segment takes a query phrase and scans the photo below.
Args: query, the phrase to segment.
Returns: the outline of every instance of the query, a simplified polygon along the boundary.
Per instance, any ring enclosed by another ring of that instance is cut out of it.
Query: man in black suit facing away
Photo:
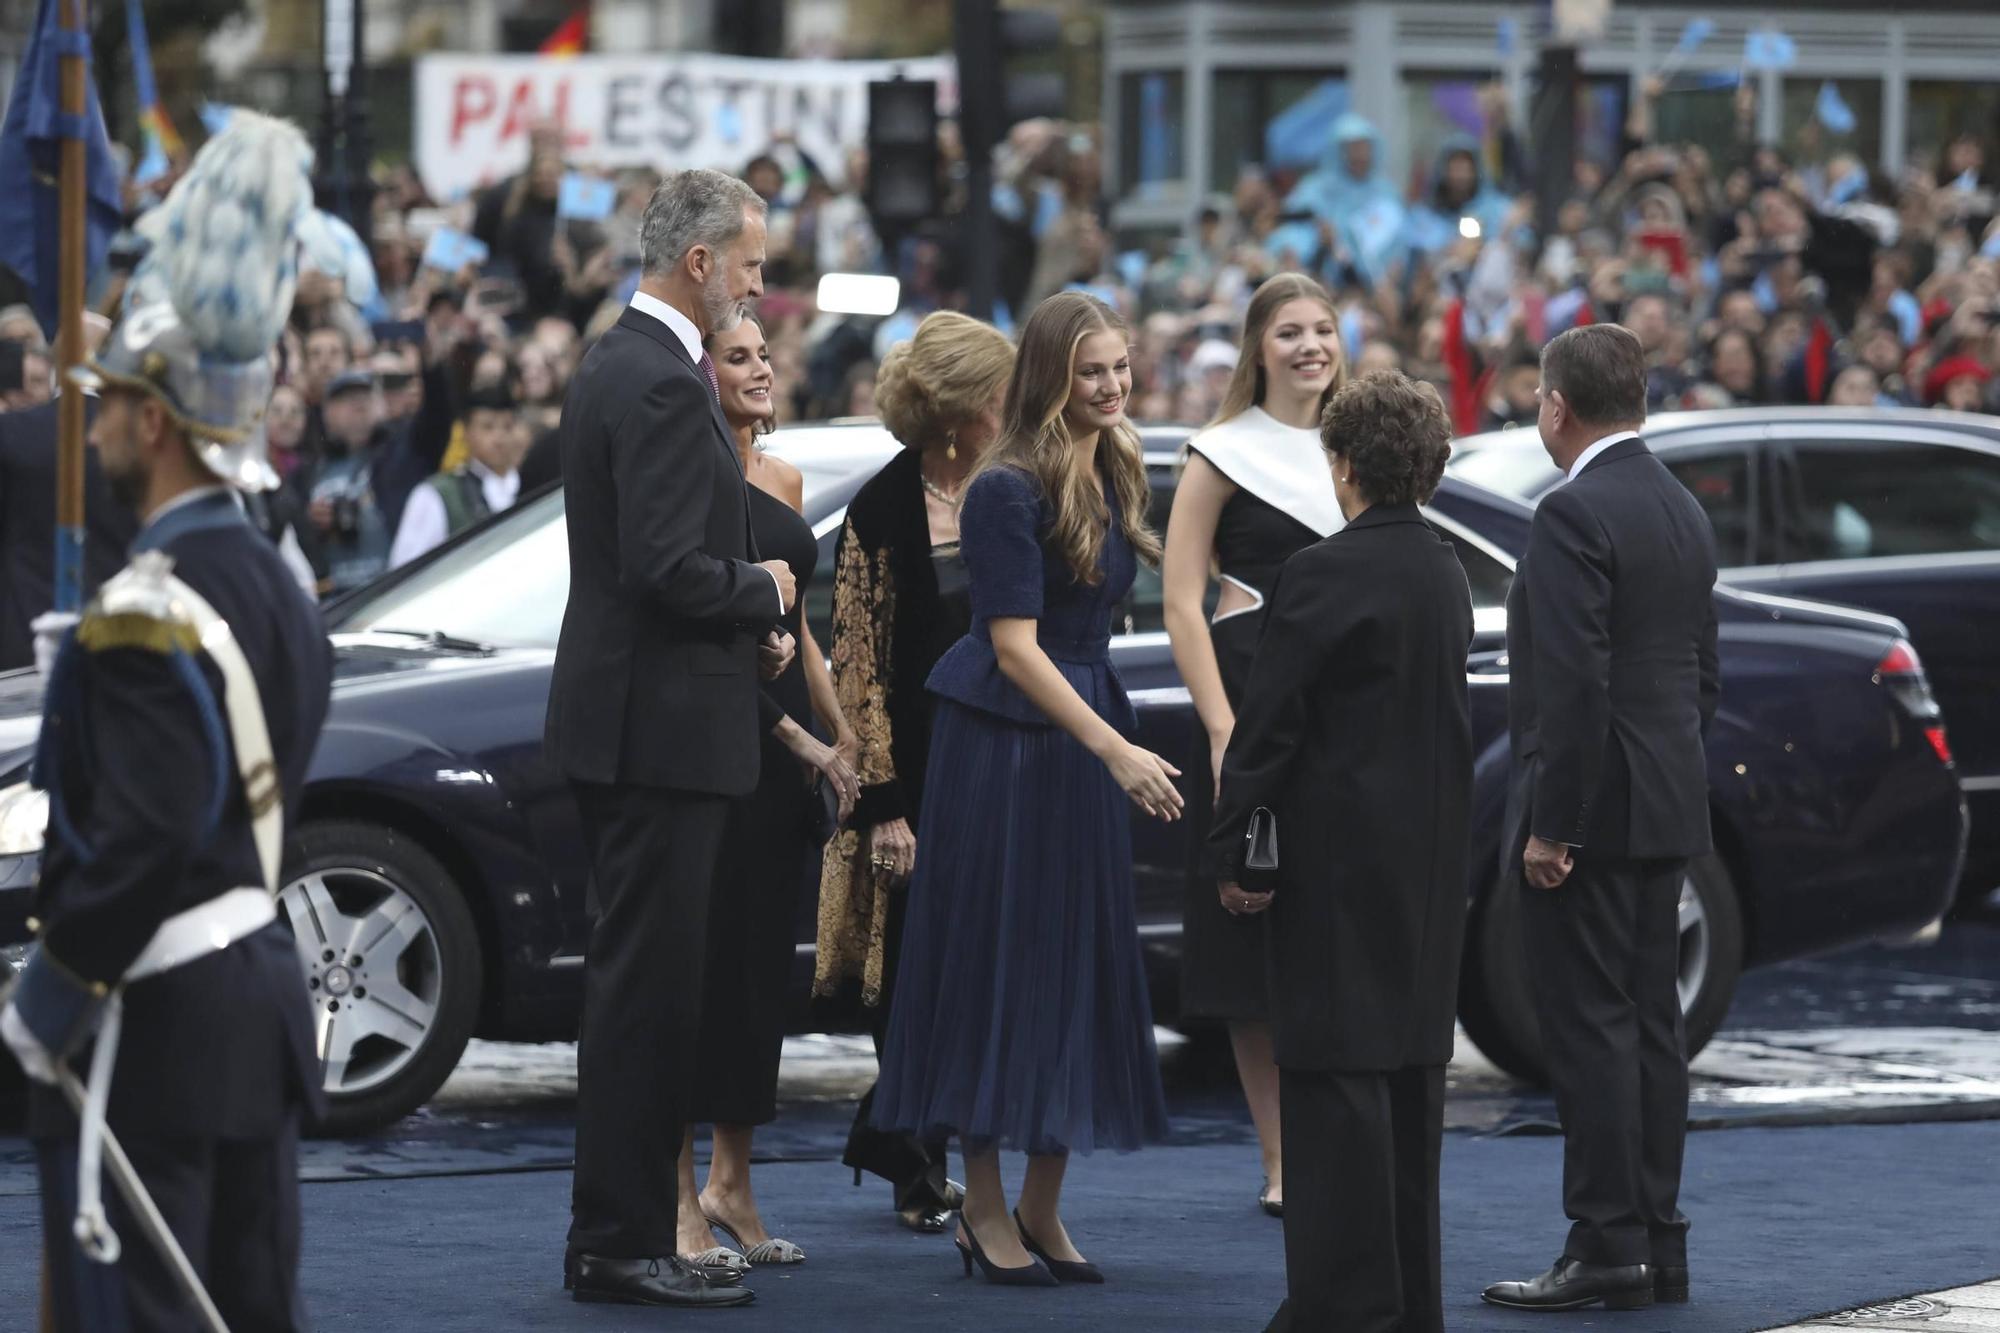
[[[793,649],[769,630],[797,595],[784,561],[757,562],[742,466],[718,404],[704,338],[733,326],[760,292],[765,245],[764,204],[746,184],[711,170],[672,175],[656,191],[641,222],[642,280],[629,308],[588,354],[569,387],[560,425],[571,562],[570,593],[555,662],[546,732],[547,753],[573,785],[592,862],[596,915],[587,953],[572,1221],[564,1274],[577,1299],[649,1304],[745,1304],[751,1292],[699,1275],[676,1257],[676,1166],[701,1005],[703,956],[712,876],[729,798],[750,793],[759,778],[759,728],[777,725],[782,712],[759,692],[759,670],[776,675]]]
[[[1529,1309],[1634,1308],[1687,1299],[1686,1220],[1677,1207],[1689,1095],[1678,981],[1678,900],[1687,860],[1712,850],[1703,737],[1717,697],[1714,537],[1701,508],[1637,436],[1645,416],[1646,365],[1638,339],[1617,325],[1591,325],[1560,334],[1543,352],[1539,426],[1547,451],[1568,480],[1541,500],[1509,597],[1510,728],[1516,771],[1510,799],[1508,857],[1520,856],[1523,930],[1547,1061],[1565,1137],[1564,1202],[1573,1224],[1561,1258],[1541,1277],[1487,1287],[1487,1302]]]

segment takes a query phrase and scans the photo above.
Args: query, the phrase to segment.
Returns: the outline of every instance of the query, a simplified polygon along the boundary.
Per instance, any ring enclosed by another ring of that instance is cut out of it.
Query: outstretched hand
[[[1171,781],[1180,775],[1180,771],[1158,755],[1129,743],[1108,758],[1107,764],[1113,776],[1132,801],[1149,815],[1170,823],[1180,817],[1184,804],[1183,798]]]

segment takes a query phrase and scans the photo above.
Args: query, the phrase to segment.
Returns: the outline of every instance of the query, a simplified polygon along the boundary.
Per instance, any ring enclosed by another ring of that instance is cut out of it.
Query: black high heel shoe
[[[1016,1209],[1013,1214],[1013,1220],[1025,1248],[1046,1266],[1056,1280],[1063,1283],[1104,1284],[1105,1278],[1097,1266],[1086,1261],[1065,1261],[1052,1258],[1029,1232]]]
[[[1028,1287],[1056,1287],[1059,1279],[1037,1258],[1025,1267],[1002,1268],[990,1261],[981,1248],[974,1229],[960,1217],[963,1237],[955,1236],[954,1241],[963,1262],[965,1275],[970,1278],[975,1261],[987,1280],[995,1284]]]

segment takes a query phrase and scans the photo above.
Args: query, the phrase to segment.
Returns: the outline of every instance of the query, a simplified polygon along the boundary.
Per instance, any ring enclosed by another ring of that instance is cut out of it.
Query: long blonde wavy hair
[[[1263,403],[1267,390],[1261,343],[1279,309],[1293,300],[1304,299],[1321,304],[1336,321],[1336,331],[1333,341],[1331,379],[1318,404],[1322,415],[1333,397],[1350,379],[1346,353],[1337,331],[1337,313],[1332,295],[1316,280],[1303,273],[1285,272],[1273,275],[1258,286],[1248,306],[1238,359],[1232,376],[1211,426],[1226,422]]]
[[[1036,307],[1021,330],[1014,375],[1005,400],[1000,438],[979,462],[975,472],[1009,464],[1031,473],[1049,501],[1055,517],[1048,538],[1081,584],[1096,585],[1102,577],[1098,568],[1110,516],[1098,479],[1081,466],[1063,413],[1071,394],[1078,350],[1085,337],[1107,330],[1129,339],[1129,330],[1117,314],[1100,300],[1078,291],[1051,295]],[[1127,418],[1100,436],[1096,461],[1120,503],[1122,531],[1138,558],[1157,566],[1162,545],[1148,523],[1150,492],[1139,435]]]

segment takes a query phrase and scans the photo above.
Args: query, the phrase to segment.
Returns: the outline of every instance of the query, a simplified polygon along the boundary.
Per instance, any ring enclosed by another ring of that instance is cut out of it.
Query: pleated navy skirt
[[[1039,1154],[1133,1149],[1165,1137],[1167,1122],[1135,915],[1128,799],[1100,761],[1060,728],[1024,724],[944,698],[938,704],[899,972],[873,1110],[878,1127],[930,1137],[956,1136],[975,1151],[993,1147]]]

